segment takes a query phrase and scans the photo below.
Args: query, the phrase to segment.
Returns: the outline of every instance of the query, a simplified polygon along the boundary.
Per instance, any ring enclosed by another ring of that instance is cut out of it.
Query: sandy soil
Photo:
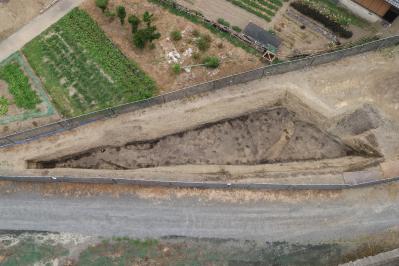
[[[340,61],[303,70],[270,77],[264,79],[226,88],[187,100],[176,101],[166,104],[123,115],[104,121],[99,121],[58,135],[45,138],[30,143],[2,149],[0,156],[0,167],[4,169],[16,169],[22,170],[27,167],[26,160],[49,160],[62,157],[103,146],[122,146],[130,142],[161,138],[168,135],[192,129],[205,124],[211,123],[252,112],[268,106],[274,106],[285,98],[288,92],[295,95],[305,104],[312,109],[307,109],[298,104],[288,103],[288,107],[293,108],[299,116],[301,120],[318,125],[324,130],[333,130],[342,115],[366,103],[373,104],[381,113],[383,121],[377,128],[373,127],[366,130],[375,134],[375,142],[385,158],[394,158],[399,154],[398,127],[399,116],[397,111],[398,99],[395,93],[396,89],[396,70],[399,66],[399,53],[392,49],[379,52],[373,52],[344,59]],[[391,97],[384,97],[377,88],[385,88],[386,92]],[[340,137],[351,137],[350,129]],[[348,120],[348,124],[358,125],[354,121]],[[392,122],[384,117],[391,118]]]
[[[11,0],[7,1],[0,1],[0,41],[6,38],[28,22],[33,18],[39,14],[40,10],[48,4],[51,0]]]
[[[155,17],[154,22],[162,36],[155,42],[156,48],[152,50],[148,48],[141,50],[134,47],[132,43],[132,39],[131,26],[127,23],[122,27],[117,19],[111,21],[102,14],[101,10],[96,8],[93,1],[87,1],[82,4],[82,8],[86,10],[102,28],[110,39],[116,44],[127,57],[132,59],[140,65],[142,69],[155,79],[162,92],[172,91],[180,88],[252,69],[262,65],[258,57],[247,53],[243,50],[232,45],[228,42],[217,37],[201,26],[196,25],[181,17],[176,16],[161,8],[146,1],[138,0],[112,0],[109,5],[110,9],[114,10],[117,5],[122,4],[126,7],[127,14],[135,14],[141,16],[146,11],[153,13]],[[198,64],[200,60],[196,61],[190,55],[198,51],[195,42],[195,38],[192,34],[193,30],[197,30],[204,34],[210,34],[213,40],[210,49],[202,54],[202,58],[206,55],[215,55],[222,59],[222,65],[217,70],[212,70],[201,67],[192,68],[190,73],[184,72],[177,76],[172,73],[171,66],[174,62],[167,58],[169,53],[175,51],[179,53],[181,58],[177,61],[184,66]],[[182,31],[183,39],[177,42],[170,40],[169,35],[174,30],[178,30]]]
[[[284,108],[276,108],[269,110],[264,110],[240,117],[184,132],[167,136],[161,139],[144,142],[128,144],[122,147],[105,147],[72,158],[64,159],[56,163],[53,167],[72,168],[129,169],[175,165],[195,164],[240,165],[250,165],[273,162],[333,158],[345,156],[351,151],[346,146],[320,130],[313,125],[306,123],[295,118],[295,114]]]

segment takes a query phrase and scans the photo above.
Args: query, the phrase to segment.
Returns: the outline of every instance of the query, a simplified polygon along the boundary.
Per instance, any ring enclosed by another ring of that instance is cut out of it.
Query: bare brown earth
[[[51,0],[12,0],[8,1],[0,1],[0,41],[3,40],[9,36],[32,19],[39,14],[40,10],[48,4]]]
[[[133,46],[131,28],[127,22],[123,27],[117,18],[111,21],[94,5],[94,1],[87,0],[82,4],[82,8],[87,11],[100,26],[106,34],[121,50],[127,57],[133,60],[156,81],[162,92],[170,91],[199,83],[252,69],[262,65],[258,57],[247,53],[242,49],[234,46],[227,41],[217,37],[201,26],[192,23],[184,18],[176,16],[161,8],[144,0],[116,0],[110,1],[109,6],[110,10],[114,10],[117,5],[123,4],[126,8],[127,14],[134,14],[140,16],[146,11],[153,13],[155,18],[154,23],[161,34],[161,38],[155,42],[156,48],[152,49],[148,48],[141,50]],[[202,67],[194,67],[188,74],[184,71],[179,75],[172,74],[171,67],[173,63],[168,57],[169,53],[175,51],[179,53],[181,58],[177,61],[183,66],[201,63],[201,59],[197,60],[193,59],[190,55],[199,51],[195,44],[195,37],[191,34],[195,29],[204,34],[208,34],[212,36],[212,41],[211,48],[205,52],[200,52],[202,59],[207,55],[219,56],[222,62],[221,66],[218,69],[212,70]],[[183,36],[182,40],[175,42],[169,39],[170,33],[175,30],[180,30]]]
[[[130,143],[121,147],[105,147],[71,158],[62,159],[51,167],[74,168],[107,169],[121,170],[174,165],[200,164],[233,165],[249,165],[266,163],[342,157],[353,151],[342,143],[322,131],[313,125],[296,119],[294,113],[289,111],[285,108],[278,108],[263,110],[246,115],[177,134],[164,137],[160,139],[136,143]]]
[[[282,106],[295,113],[298,120],[315,125],[323,131],[335,136],[353,149],[375,152],[373,156],[380,154],[387,160],[396,159],[399,154],[398,127],[399,116],[397,111],[399,100],[396,94],[398,81],[397,71],[399,64],[399,52],[398,47],[359,55],[328,64],[270,77],[264,79],[222,89],[215,92],[174,102],[119,116],[109,120],[96,122],[70,131],[29,143],[1,149],[0,158],[0,167],[6,171],[18,171],[22,174],[28,166],[27,161],[44,161],[62,158],[101,147],[121,147],[129,143],[139,142],[156,139],[197,128],[203,125],[256,112],[262,108],[269,108],[273,106]],[[311,161],[314,169],[323,169],[325,162]],[[352,161],[341,160],[341,166],[348,168]],[[245,171],[248,166],[238,165],[236,171]],[[63,173],[67,175],[69,170],[64,168]],[[162,169],[157,174],[162,177]],[[98,173],[103,170],[90,170]],[[167,170],[173,172],[171,165]],[[260,174],[265,170],[260,169]],[[80,174],[75,171],[74,175]]]

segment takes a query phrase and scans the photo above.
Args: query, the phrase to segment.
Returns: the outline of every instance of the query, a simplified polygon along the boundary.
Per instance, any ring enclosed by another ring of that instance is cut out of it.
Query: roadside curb
[[[66,177],[44,176],[0,176],[0,181],[26,182],[43,183],[65,183],[88,184],[102,184],[125,185],[132,185],[150,187],[180,188],[201,189],[220,189],[239,190],[243,189],[248,190],[340,190],[361,188],[391,183],[399,181],[399,176],[397,177],[382,179],[375,179],[370,181],[354,184],[287,184],[265,183],[236,183],[202,182],[163,181],[155,180],[132,179],[122,178],[81,177]]]

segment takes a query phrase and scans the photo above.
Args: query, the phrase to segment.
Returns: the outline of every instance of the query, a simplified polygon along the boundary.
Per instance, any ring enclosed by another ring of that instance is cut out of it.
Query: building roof
[[[399,8],[399,0],[384,0],[397,8]]]
[[[281,42],[275,35],[267,31],[266,31],[262,28],[251,22],[245,27],[245,28],[243,33],[248,36],[252,38],[262,44],[266,47],[270,47],[270,46],[275,49],[276,49],[280,46]]]

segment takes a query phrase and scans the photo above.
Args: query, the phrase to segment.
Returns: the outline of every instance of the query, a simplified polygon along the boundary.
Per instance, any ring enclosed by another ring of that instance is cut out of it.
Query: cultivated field
[[[150,97],[156,92],[155,83],[133,62],[124,57],[121,53],[108,39],[86,12],[78,9],[74,10],[24,47],[23,51],[32,67],[43,81],[45,86],[58,110],[65,116],[73,116],[103,108]]]
[[[117,18],[111,19],[103,14],[100,9],[95,6],[94,1],[88,0],[82,6],[93,18],[100,26],[112,41],[128,58],[138,63],[142,69],[152,77],[156,82],[162,93],[206,81],[241,72],[261,66],[263,64],[259,61],[259,57],[248,53],[241,48],[233,46],[230,42],[215,35],[211,32],[200,25],[195,24],[184,18],[173,14],[157,5],[145,1],[137,0],[127,1],[114,0],[109,2],[109,10],[114,10],[120,4],[124,5],[128,15],[133,14],[141,18],[144,12],[147,11],[154,14],[153,22],[161,36],[159,40],[154,41],[155,48],[150,48],[140,49],[133,46],[132,39],[132,33],[131,26],[127,23],[122,26]],[[211,69],[203,67],[193,67],[186,71],[183,70],[179,75],[174,74],[171,68],[176,63],[180,64],[182,67],[199,64],[208,56],[217,56],[221,61],[220,67],[216,69]],[[211,40],[209,48],[201,52],[196,44],[199,35],[209,35]],[[181,40],[177,41],[173,41],[170,36],[173,31],[180,31],[182,36]]]

